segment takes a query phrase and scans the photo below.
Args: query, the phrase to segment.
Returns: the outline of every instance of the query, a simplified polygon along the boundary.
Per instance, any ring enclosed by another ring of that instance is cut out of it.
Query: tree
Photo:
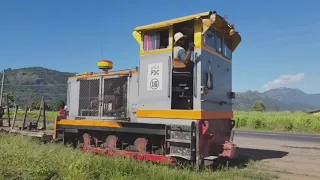
[[[252,108],[253,111],[257,111],[262,112],[266,110],[266,107],[263,101],[259,100],[260,101],[256,101]]]
[[[7,96],[9,103],[14,103],[15,99],[14,94],[13,96],[12,92],[8,92],[8,96]]]
[[[6,93],[5,93],[2,98],[2,105],[5,105],[9,107],[13,105],[11,104],[15,102],[15,98],[11,91]],[[7,105],[7,101],[9,104],[10,105]]]
[[[60,100],[56,100],[58,101],[55,101],[54,106],[54,110],[58,110],[63,109],[65,105],[66,105],[64,101]]]
[[[39,109],[40,107],[40,101],[35,101],[31,102],[29,106],[30,106],[31,109],[36,110],[34,109]]]

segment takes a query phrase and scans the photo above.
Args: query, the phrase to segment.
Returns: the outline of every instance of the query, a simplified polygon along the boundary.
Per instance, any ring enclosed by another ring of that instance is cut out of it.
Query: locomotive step
[[[191,142],[191,140],[187,140],[177,139],[168,139],[165,141],[170,142],[176,142],[190,144]]]

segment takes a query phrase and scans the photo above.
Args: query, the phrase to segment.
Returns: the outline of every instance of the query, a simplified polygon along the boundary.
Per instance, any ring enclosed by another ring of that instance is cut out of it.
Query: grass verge
[[[59,112],[50,111],[46,111],[46,120],[50,121],[54,121],[57,115],[58,117],[59,113]],[[39,112],[40,111],[29,111],[31,112],[27,112],[27,119],[30,120],[36,120],[38,118]],[[17,111],[17,119],[23,119],[24,117],[25,111]],[[14,112],[13,108],[10,112],[10,117],[12,120],[14,116]],[[5,112],[4,117],[5,118],[9,117],[7,116],[7,112]],[[42,118],[41,116],[40,120]]]
[[[242,169],[233,168],[228,170],[221,170],[214,172],[209,171],[199,172],[194,172],[186,170],[179,170],[160,165],[156,165],[148,163],[139,163],[129,159],[119,158],[104,157],[88,153],[82,153],[81,151],[55,144],[44,145],[27,137],[10,135],[0,133],[0,179],[65,179],[69,180],[110,179],[124,180],[131,179],[147,180],[154,179],[160,180],[163,179],[211,179],[235,179],[239,180],[246,179],[264,180],[274,178],[259,166],[251,162],[246,168]]]
[[[256,130],[267,131],[287,132],[308,133],[320,133],[320,116],[310,115],[312,114],[307,114],[303,112],[296,112],[292,113],[288,112],[235,112],[234,118],[236,122],[236,129]]]

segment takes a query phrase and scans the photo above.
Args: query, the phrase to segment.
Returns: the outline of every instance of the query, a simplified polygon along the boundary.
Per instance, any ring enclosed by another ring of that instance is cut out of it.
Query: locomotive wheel
[[[118,138],[117,137],[113,135],[109,135],[106,139],[104,143],[102,144],[103,146],[103,148],[108,148],[114,150],[118,148],[116,146]]]
[[[147,149],[147,145],[148,143],[147,139],[143,138],[137,138],[134,143],[134,145],[137,151],[141,153],[146,153]]]
[[[134,145],[129,145],[129,146],[125,148],[125,151],[135,152],[146,153],[147,145],[148,141],[144,138],[137,138],[134,143]]]
[[[83,143],[83,148],[88,148],[92,147],[91,142],[91,135],[87,133],[85,133],[82,135]]]

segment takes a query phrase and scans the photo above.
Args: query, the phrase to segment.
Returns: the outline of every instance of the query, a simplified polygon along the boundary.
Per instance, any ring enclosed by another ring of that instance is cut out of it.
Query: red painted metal
[[[232,120],[216,119],[218,120],[207,120],[199,121],[199,145],[198,150],[200,155],[204,157],[213,156],[217,156],[224,157],[230,159],[234,158],[236,153],[237,147],[235,144],[232,144],[229,132],[231,131],[234,126],[234,121]]]
[[[59,116],[62,118],[66,118],[66,109],[61,109],[59,112]],[[1,116],[1,115],[0,114],[0,116]]]
[[[147,142],[147,140],[143,138],[137,138],[134,144],[135,144],[136,150],[141,151],[139,152],[133,152],[121,150],[116,149],[116,143],[118,138],[116,136],[112,135],[108,136],[103,144],[104,148],[97,148],[92,146],[90,140],[92,138],[89,133],[84,133],[83,135],[83,139],[84,141],[82,151],[85,152],[91,152],[104,155],[111,156],[121,156],[135,159],[138,161],[148,161],[157,162],[174,165],[177,163],[170,157],[160,155],[150,154],[145,151]]]
[[[202,125],[202,135],[204,135],[207,131],[209,128],[209,121],[204,121],[204,123]]]
[[[138,161],[148,161],[157,162],[174,165],[177,163],[170,157],[163,156],[161,155],[157,155],[153,154],[136,152],[132,152],[121,150],[114,150],[107,148],[108,149],[97,148],[87,147],[83,147],[82,150],[84,152],[91,152],[104,155],[111,156],[119,156],[131,158],[135,159]]]
[[[237,146],[228,141],[226,141],[223,145],[223,149],[224,149],[222,153],[221,152],[220,156],[225,157],[227,157],[231,159],[235,157],[236,151]]]

